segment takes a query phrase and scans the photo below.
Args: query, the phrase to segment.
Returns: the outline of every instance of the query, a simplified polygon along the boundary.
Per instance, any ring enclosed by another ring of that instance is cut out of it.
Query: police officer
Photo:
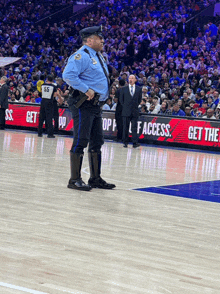
[[[42,84],[41,88],[42,90],[42,99],[41,103],[39,119],[38,132],[38,137],[42,137],[43,129],[43,122],[46,121],[47,130],[48,136],[46,137],[51,138],[56,138],[53,134],[53,122],[52,124],[53,116],[53,110],[54,112],[53,105],[54,97],[59,96],[59,94],[57,90],[57,88],[53,83],[53,77],[52,75],[48,75],[46,82]]]
[[[100,107],[101,103],[107,99],[109,91],[109,86],[108,69],[105,61],[100,52],[103,48],[104,43],[101,26],[96,26],[82,29],[80,33],[83,43],[82,47],[70,57],[63,73],[63,80],[75,90],[68,102],[74,121],[74,140],[70,151],[71,173],[71,177],[69,181],[68,188],[88,191],[92,188],[112,189],[116,185],[108,183],[101,178],[101,147],[104,143],[102,129],[102,124],[101,111]],[[90,169],[90,177],[87,185],[84,183],[81,177],[81,169],[84,153],[84,149],[89,142],[88,152]],[[83,96],[85,101],[81,104]]]

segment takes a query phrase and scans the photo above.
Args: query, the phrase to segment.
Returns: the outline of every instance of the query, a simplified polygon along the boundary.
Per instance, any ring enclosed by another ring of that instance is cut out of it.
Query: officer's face
[[[90,37],[92,38],[88,38],[88,43],[89,43],[88,45],[93,49],[98,52],[102,50],[104,45],[104,39],[98,36],[94,35],[92,36]]]

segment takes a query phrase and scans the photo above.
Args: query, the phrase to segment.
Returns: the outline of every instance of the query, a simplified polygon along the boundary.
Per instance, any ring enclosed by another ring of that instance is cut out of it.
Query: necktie
[[[133,90],[133,86],[131,86],[131,96],[135,95],[134,94]]]
[[[96,54],[98,58],[103,70],[108,82],[108,90],[110,87],[110,81],[107,71],[105,67],[102,59],[99,53],[97,52]]]

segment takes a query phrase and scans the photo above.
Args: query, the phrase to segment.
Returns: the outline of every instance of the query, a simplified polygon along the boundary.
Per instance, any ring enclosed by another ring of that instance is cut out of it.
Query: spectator
[[[216,117],[214,115],[214,109],[210,108],[208,109],[207,110],[206,115],[205,115],[201,118],[210,119],[216,119]]]
[[[213,96],[213,105],[212,103],[211,108],[215,109],[219,103],[220,102],[219,97],[219,92],[218,91],[214,91]]]
[[[112,104],[112,100],[113,99],[109,98],[105,101],[107,102],[103,105],[102,110],[111,110],[113,105]]]
[[[201,116],[201,112],[198,111],[199,107],[200,107],[199,104],[195,103],[192,108],[193,108],[191,112],[191,116],[193,117],[197,117]]]
[[[168,102],[164,101],[163,101],[161,105],[160,110],[158,113],[160,115],[171,115],[171,112],[169,108],[168,110]]]
[[[192,117],[191,111],[191,107],[190,106],[186,106],[185,111],[186,116],[188,117]]]
[[[175,103],[173,106],[172,115],[175,116],[186,116],[185,112],[182,110],[180,108],[178,104],[179,103]]]

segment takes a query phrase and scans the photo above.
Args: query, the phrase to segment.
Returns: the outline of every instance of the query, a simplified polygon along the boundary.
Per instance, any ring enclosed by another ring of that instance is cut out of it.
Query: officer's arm
[[[89,61],[90,61],[88,54],[87,54],[83,52],[76,54],[75,54],[71,56],[70,57],[66,66],[63,73],[63,80],[69,85],[73,88],[82,92],[85,93],[89,90],[89,87],[84,83],[82,79],[80,79],[80,74],[84,72],[89,65]]]

